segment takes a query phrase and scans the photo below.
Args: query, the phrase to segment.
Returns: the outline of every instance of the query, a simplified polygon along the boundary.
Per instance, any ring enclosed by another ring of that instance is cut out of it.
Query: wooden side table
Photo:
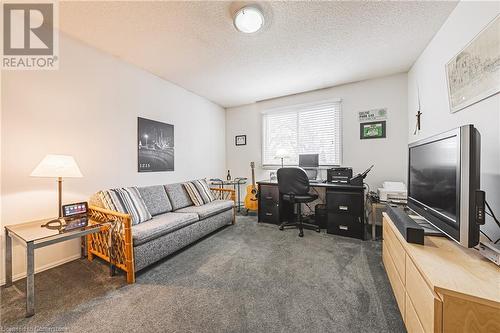
[[[382,213],[386,211],[387,205],[386,203],[382,202],[372,202],[369,200],[367,200],[368,206],[367,208],[368,224],[371,224],[372,241],[376,239],[376,225],[378,225],[382,226]]]
[[[99,232],[103,227],[107,227],[106,225],[94,223],[89,219],[88,226],[67,231],[55,229],[51,229],[41,226],[53,219],[45,219],[19,224],[5,226],[6,252],[5,260],[6,280],[5,288],[12,285],[12,237],[21,242],[26,247],[27,263],[26,294],[26,317],[34,316],[35,310],[34,275],[34,250],[43,247],[54,244],[81,237],[90,234]]]

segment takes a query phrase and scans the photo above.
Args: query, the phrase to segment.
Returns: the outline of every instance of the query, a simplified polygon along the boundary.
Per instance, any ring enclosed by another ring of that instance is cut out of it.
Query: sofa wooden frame
[[[135,283],[134,259],[131,223],[131,219],[130,215],[90,205],[88,211],[89,219],[95,223],[103,224],[103,229],[98,233],[91,234],[86,236],[87,246],[87,257],[90,262],[94,257],[98,257],[126,273],[127,283]],[[219,200],[231,200],[235,203],[233,209],[233,217],[232,224],[235,224],[236,206],[236,197],[234,189],[211,188],[214,197]]]

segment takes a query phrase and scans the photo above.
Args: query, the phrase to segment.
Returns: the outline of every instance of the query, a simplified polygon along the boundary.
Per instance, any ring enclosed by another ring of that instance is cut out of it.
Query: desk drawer
[[[405,321],[405,291],[403,283],[400,278],[395,267],[394,262],[390,254],[389,248],[388,248],[386,243],[384,241],[382,255],[383,261],[387,274],[395,296],[398,307],[403,318]]]
[[[422,276],[415,266],[412,260],[407,255],[406,262],[406,291],[421,324],[425,332],[441,332],[442,304],[441,302],[427,284]]]
[[[363,212],[363,196],[361,193],[345,192],[341,192],[327,191],[327,203],[328,211],[333,213],[340,214],[347,214],[361,216]]]
[[[397,271],[399,275],[401,280],[404,284],[406,278],[405,275],[406,267],[405,269],[406,253],[398,238],[396,236],[391,227],[385,224],[383,228],[383,242],[384,246],[388,246],[390,250],[391,258],[392,256]]]
[[[266,200],[273,201],[277,203],[279,200],[279,190],[277,185],[275,186],[263,185],[259,185],[259,190],[260,194],[259,196],[262,201]]]
[[[405,311],[404,320],[406,328],[409,333],[423,333],[425,332],[419,319],[415,309],[408,294],[406,294],[405,297]]]
[[[261,203],[261,208],[259,212],[260,219],[258,219],[262,222],[266,223],[279,224],[279,207],[277,203],[273,203],[273,202],[269,200],[268,199],[266,203],[262,202]]]
[[[356,238],[363,239],[363,224],[361,218],[351,215],[339,214],[328,212],[327,229],[327,233],[343,236]]]

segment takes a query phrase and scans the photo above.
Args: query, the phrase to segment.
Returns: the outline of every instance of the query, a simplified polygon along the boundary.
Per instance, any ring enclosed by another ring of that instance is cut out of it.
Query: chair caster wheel
[[[299,237],[303,237],[304,235],[303,231],[302,233],[301,231],[299,234]]]
[[[284,229],[284,227],[283,226],[279,226],[279,230],[283,231]]]
[[[316,232],[319,233],[322,231],[319,229],[317,229]]]

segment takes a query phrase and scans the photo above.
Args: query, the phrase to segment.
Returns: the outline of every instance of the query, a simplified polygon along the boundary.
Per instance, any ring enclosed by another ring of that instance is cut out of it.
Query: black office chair
[[[278,169],[277,174],[278,184],[280,195],[284,201],[288,201],[293,205],[297,205],[297,214],[296,221],[292,223],[282,223],[279,228],[280,230],[284,230],[285,227],[297,227],[299,230],[299,237],[304,237],[303,228],[320,232],[319,226],[307,223],[303,223],[301,204],[311,202],[317,199],[318,195],[309,193],[310,187],[308,176],[303,169],[294,167],[287,167]]]

